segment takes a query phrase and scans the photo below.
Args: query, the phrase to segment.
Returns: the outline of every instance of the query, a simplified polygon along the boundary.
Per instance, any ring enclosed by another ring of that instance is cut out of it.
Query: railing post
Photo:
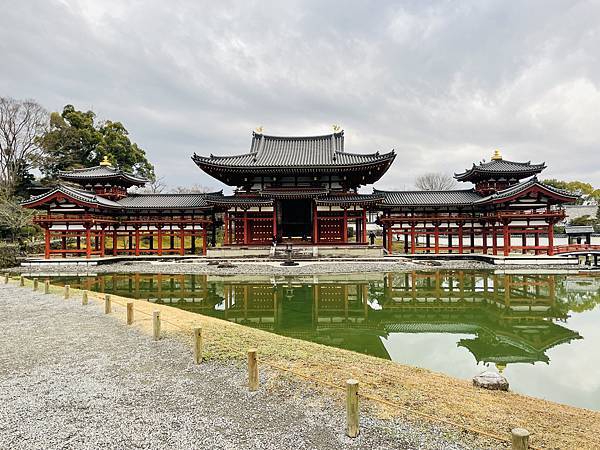
[[[154,311],[153,312],[153,336],[154,340],[159,340],[160,338],[161,321],[160,320],[160,311],[156,310]]]
[[[134,319],[134,315],[133,302],[127,302],[126,317],[126,321],[127,325],[129,325],[133,324]]]
[[[20,286],[23,287],[25,286],[25,279],[23,275],[21,275],[20,278]]]
[[[50,284],[49,280],[46,280],[44,284],[44,294],[49,294],[50,292]]]
[[[88,303],[88,291],[86,290],[84,290],[82,294],[82,305],[87,305]]]
[[[257,350],[253,348],[248,350],[248,386],[250,391],[254,391],[258,390],[259,384],[259,380],[257,360]]]
[[[70,297],[70,285],[65,285],[64,288],[64,299],[69,299]]]
[[[8,284],[9,280],[9,273],[7,273],[9,272],[5,273],[4,278],[4,284]]]
[[[38,278],[34,278],[33,281],[33,291],[37,291],[38,289]]]
[[[104,312],[106,314],[110,314],[112,310],[112,307],[111,296],[108,294],[105,295]]]
[[[359,432],[359,406],[358,393],[359,381],[352,379],[346,381],[347,390],[347,435],[352,438],[358,437]]]
[[[200,364],[202,361],[202,352],[203,348],[202,335],[202,327],[197,327],[193,329],[194,343],[194,359],[196,364]]]
[[[512,440],[512,450],[527,450],[529,447],[529,438],[530,434],[527,429],[519,428],[515,428],[511,430]]]

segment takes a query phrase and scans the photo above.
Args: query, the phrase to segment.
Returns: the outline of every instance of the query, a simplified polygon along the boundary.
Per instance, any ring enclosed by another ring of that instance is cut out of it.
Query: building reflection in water
[[[383,340],[393,333],[447,333],[470,336],[458,338],[457,345],[468,350],[478,362],[492,363],[501,368],[511,363],[550,362],[546,352],[551,348],[582,337],[564,325],[570,311],[591,308],[598,302],[598,279],[578,276],[507,274],[497,274],[486,271],[460,271],[416,272],[405,273],[338,275],[333,274],[290,277],[222,277],[201,275],[111,274],[62,281],[88,289],[169,304],[184,309],[281,334],[390,359]]]

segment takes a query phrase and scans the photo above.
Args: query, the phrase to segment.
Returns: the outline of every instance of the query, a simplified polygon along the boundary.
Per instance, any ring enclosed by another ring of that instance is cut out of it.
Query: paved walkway
[[[144,333],[102,313],[102,306],[94,301],[84,307],[78,299],[65,300],[55,295],[44,295],[12,284],[0,286],[0,449],[98,448],[263,449],[329,449],[352,448],[378,449],[439,448],[449,449],[472,448],[472,442],[462,445],[448,442],[442,430],[417,427],[403,423],[363,418],[361,436],[353,440],[344,436],[345,413],[341,404],[303,386],[280,378],[272,383],[265,383],[259,392],[249,393],[246,388],[244,368],[235,363],[210,362],[197,366],[192,363],[191,349],[178,340],[166,338],[156,342]]]

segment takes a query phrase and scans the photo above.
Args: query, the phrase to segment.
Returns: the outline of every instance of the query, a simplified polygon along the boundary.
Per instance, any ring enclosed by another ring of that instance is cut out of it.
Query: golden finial
[[[342,128],[338,125],[337,124],[333,124],[332,126],[334,134],[335,133],[336,133],[340,132]]]
[[[496,367],[498,370],[501,375],[506,367],[506,364],[504,363],[495,363]]]
[[[111,166],[111,164],[108,159],[108,156],[105,155],[103,159],[100,163],[100,166]]]
[[[264,129],[263,130],[263,126],[260,126],[256,128],[255,131],[258,134],[262,134]]]
[[[497,160],[501,160],[503,159],[499,149],[495,149],[493,155],[491,158],[493,161]]]

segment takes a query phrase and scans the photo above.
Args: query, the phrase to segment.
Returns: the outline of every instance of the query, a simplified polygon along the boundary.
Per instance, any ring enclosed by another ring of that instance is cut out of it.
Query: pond
[[[449,270],[433,272],[337,274],[298,276],[232,276],[149,274],[110,274],[52,278],[53,283],[162,303],[283,335],[359,352],[468,379],[486,368],[501,371],[508,379],[513,391],[558,402],[600,410],[600,276],[571,274],[561,275],[514,273],[500,274],[488,271]]]

